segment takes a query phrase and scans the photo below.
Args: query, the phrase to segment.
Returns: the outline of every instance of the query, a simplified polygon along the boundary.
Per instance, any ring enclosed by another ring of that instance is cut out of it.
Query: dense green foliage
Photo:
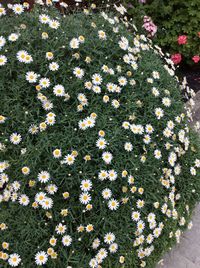
[[[193,208],[199,197],[200,187],[199,162],[199,141],[189,130],[178,82],[173,76],[173,70],[144,37],[128,31],[125,25],[112,15],[85,13],[78,13],[64,17],[52,10],[37,10],[19,15],[4,16],[0,17],[0,35],[7,40],[0,52],[0,108],[0,173],[1,184],[0,195],[0,243],[2,247],[0,253],[0,265],[6,268],[16,262],[12,255],[16,252],[20,267],[29,268],[36,267],[38,252],[48,252],[48,262],[44,261],[45,267],[54,268],[70,267],[75,268],[98,267],[95,263],[99,262],[99,267],[111,268],[124,267],[153,267],[165,251],[180,238],[181,233],[188,225]],[[41,23],[40,13],[49,14],[48,23]],[[59,234],[58,225],[65,225],[67,230]],[[18,36],[17,41],[10,41],[12,32]],[[110,189],[112,197],[106,198],[105,189]],[[88,195],[87,203],[80,196],[84,193]],[[54,236],[57,240],[56,246],[49,240]],[[63,241],[65,234],[69,243],[65,246]],[[50,79],[48,87],[42,78]],[[134,212],[140,214],[140,222],[136,217]],[[46,207],[45,199],[50,203],[50,208]],[[38,193],[45,198],[40,202]],[[9,242],[9,251],[5,248]],[[107,238],[110,232],[112,239]]]
[[[195,55],[200,55],[200,38],[198,34],[200,31],[199,25],[200,21],[200,0],[190,0],[192,1],[182,0],[183,1],[176,0],[172,1],[168,0],[147,0],[145,4],[141,4],[138,0],[132,0],[130,1],[125,1],[129,7],[128,12],[134,19],[137,17],[138,26],[143,24],[143,16],[146,15],[150,16],[155,24],[157,25],[158,29],[156,36],[153,38],[155,43],[159,45],[167,52],[174,54],[178,53],[182,54],[183,60],[190,64],[194,63],[192,59]],[[178,37],[186,34],[187,38],[187,44],[183,45],[179,45],[177,41]]]

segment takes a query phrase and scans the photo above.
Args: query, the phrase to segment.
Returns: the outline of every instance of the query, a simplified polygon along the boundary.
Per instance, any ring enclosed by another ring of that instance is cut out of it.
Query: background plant
[[[157,33],[153,39],[155,43],[159,45],[167,52],[171,54],[181,54],[183,62],[190,64],[198,63],[199,59],[192,57],[200,55],[200,40],[199,36],[200,10],[200,1],[198,0],[189,1],[185,0],[181,1],[175,0],[176,1],[160,0],[147,0],[146,3],[138,3],[141,2],[136,0],[134,1],[126,1],[126,3],[129,7],[128,11],[130,15],[134,18],[137,16],[139,24],[143,25],[142,19],[145,14],[151,17],[153,21],[158,27]],[[187,36],[187,43],[183,45],[178,44],[178,37],[183,35]]]

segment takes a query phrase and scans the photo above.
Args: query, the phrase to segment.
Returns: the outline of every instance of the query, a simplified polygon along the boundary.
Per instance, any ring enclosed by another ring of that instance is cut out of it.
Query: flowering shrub
[[[4,8],[0,7],[1,12],[0,25],[1,46],[0,57],[0,81],[1,103],[0,125],[1,129],[0,152],[0,211],[0,265],[4,267],[32,267],[45,265],[50,268],[69,267],[77,268],[84,267],[152,267],[159,259],[162,253],[180,238],[183,229],[187,226],[191,227],[190,216],[200,192],[199,174],[200,160],[198,141],[189,129],[187,115],[183,107],[179,86],[174,76],[174,68],[170,59],[161,59],[158,50],[150,45],[144,35],[133,34],[126,29],[132,25],[119,20],[117,15],[95,14],[87,10],[64,17],[52,9],[36,9],[29,13],[24,13],[24,7],[16,3],[12,6],[8,17]],[[119,12],[124,13],[124,7],[117,7]]]
[[[143,24],[140,17],[144,18],[145,15],[151,17],[152,21],[158,28],[156,35],[154,35],[153,39],[156,44],[160,46],[166,51],[170,53],[171,55],[181,54],[181,61],[177,63],[173,62],[176,64],[183,63],[191,64],[195,64],[199,62],[199,60],[196,60],[196,56],[200,56],[200,39],[199,35],[200,29],[199,30],[200,18],[200,2],[195,0],[188,1],[186,0],[179,1],[179,0],[170,1],[170,0],[161,1],[155,0],[141,1],[135,0],[125,1],[132,4],[131,9],[129,6],[128,12],[133,18],[137,17],[139,24]],[[174,57],[172,55],[172,61]]]

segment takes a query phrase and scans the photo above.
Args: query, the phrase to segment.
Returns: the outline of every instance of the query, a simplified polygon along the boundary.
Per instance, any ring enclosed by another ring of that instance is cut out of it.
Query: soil
[[[189,87],[193,89],[196,92],[200,90],[200,68],[198,67],[185,66],[181,68],[178,72],[182,76],[186,76]]]

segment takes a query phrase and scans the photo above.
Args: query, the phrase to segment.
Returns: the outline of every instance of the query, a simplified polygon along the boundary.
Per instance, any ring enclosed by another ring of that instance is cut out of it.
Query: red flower
[[[174,63],[175,64],[179,64],[181,62],[182,58],[181,54],[179,53],[171,55],[171,59]]]
[[[182,45],[187,43],[187,36],[186,35],[183,35],[179,36],[177,40],[179,45]]]
[[[192,61],[193,59],[194,63],[198,63],[200,60],[200,56],[196,55],[194,57],[193,55]]]

